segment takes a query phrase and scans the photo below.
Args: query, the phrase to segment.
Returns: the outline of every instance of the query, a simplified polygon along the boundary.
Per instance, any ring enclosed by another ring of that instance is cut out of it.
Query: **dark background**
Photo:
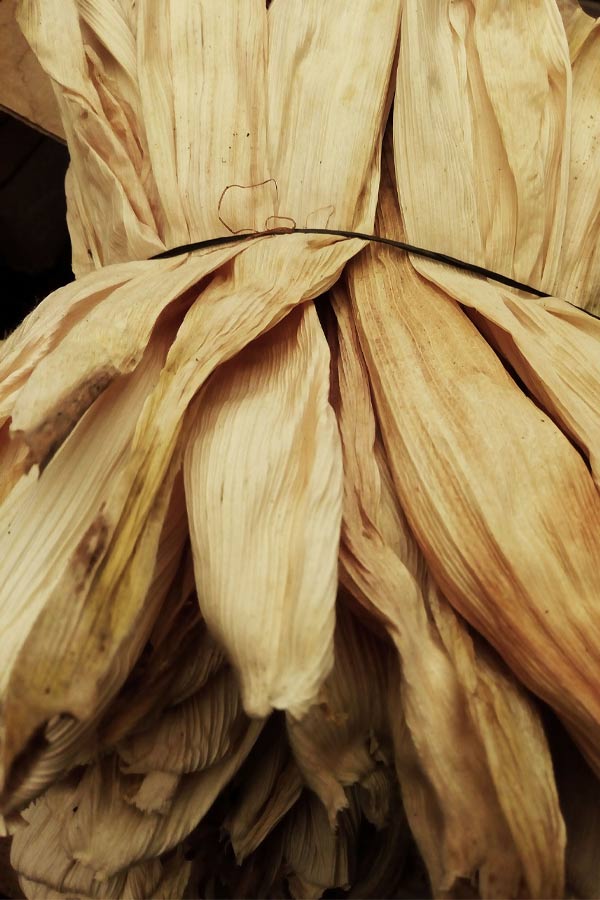
[[[64,145],[0,111],[0,337],[5,337],[45,295],[73,278],[70,260],[70,245],[66,222],[64,179],[68,163],[68,152]]]

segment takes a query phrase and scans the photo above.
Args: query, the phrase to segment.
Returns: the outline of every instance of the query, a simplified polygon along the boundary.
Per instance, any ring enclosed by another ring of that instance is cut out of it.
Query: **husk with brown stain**
[[[320,896],[329,889],[400,894],[418,884],[423,860],[435,896],[561,896],[565,838],[548,745],[534,693],[553,706],[598,772],[598,602],[600,330],[574,303],[593,310],[598,290],[597,27],[568,0],[423,4],[417,0],[243,0],[20,0],[20,23],[55,90],[71,155],[67,192],[76,282],[53,294],[0,346],[0,710],[0,801],[14,831],[12,860],[28,896],[181,896],[194,888],[208,896]],[[541,300],[444,266],[334,235],[272,233],[159,261],[148,258],[168,247],[236,233],[303,226],[373,231],[381,233],[452,254],[558,294]],[[584,840],[567,816],[578,886],[595,883]],[[344,280],[333,292],[334,319],[312,301],[334,286],[348,262]],[[394,144],[381,155],[383,133],[392,100]],[[219,843],[223,822],[231,842]]]

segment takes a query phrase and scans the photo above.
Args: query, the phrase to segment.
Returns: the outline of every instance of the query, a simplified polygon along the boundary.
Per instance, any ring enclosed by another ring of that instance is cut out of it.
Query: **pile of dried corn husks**
[[[600,322],[578,309],[600,310],[600,26],[566,0],[20,0],[20,25],[56,90],[72,159],[67,188],[76,281],[48,297],[0,347],[0,802],[14,866],[26,897],[319,897],[332,887],[351,896],[596,897],[600,888],[600,455]],[[316,234],[270,234],[156,261],[148,257],[194,240],[293,226],[373,232],[445,252],[528,283],[554,296],[544,299],[373,243]]]

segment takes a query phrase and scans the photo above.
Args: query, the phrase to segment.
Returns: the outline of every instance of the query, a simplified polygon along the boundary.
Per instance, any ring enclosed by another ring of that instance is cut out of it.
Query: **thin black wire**
[[[294,227],[268,230],[263,232],[252,232],[244,234],[227,235],[178,246],[161,252],[150,258],[155,260],[165,259],[206,248],[228,244],[260,237],[295,233],[329,235],[363,240],[388,246],[488,278],[509,287],[526,292],[541,298],[553,296],[534,287],[488,269],[446,254],[420,247],[404,242],[371,234],[335,229]],[[600,316],[566,301],[574,308],[600,321]]]

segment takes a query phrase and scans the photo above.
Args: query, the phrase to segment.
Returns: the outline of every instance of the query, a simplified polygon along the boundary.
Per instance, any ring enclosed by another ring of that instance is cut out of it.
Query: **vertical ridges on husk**
[[[67,898],[404,896],[537,898],[595,894],[599,741],[600,327],[576,305],[596,310],[600,278],[598,26],[571,0],[520,0],[516,3],[394,0],[19,0],[19,21],[57,96],[71,157],[66,188],[76,281],[49,296],[0,347],[0,826],[26,896]],[[489,279],[358,238],[294,232],[295,227],[373,231],[486,266],[558,296],[536,298]],[[151,259],[166,248],[237,235],[247,239]]]

